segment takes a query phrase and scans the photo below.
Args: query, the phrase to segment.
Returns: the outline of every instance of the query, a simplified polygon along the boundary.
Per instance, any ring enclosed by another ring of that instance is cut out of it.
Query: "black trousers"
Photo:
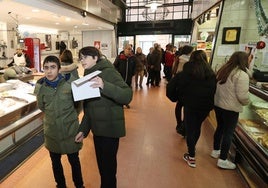
[[[188,150],[190,157],[195,157],[195,147],[200,136],[201,130],[201,126],[206,117],[208,116],[209,112],[209,111],[202,110],[204,111],[194,111],[185,107],[184,108],[184,119],[186,131],[186,139]]]
[[[117,155],[119,144],[119,138],[111,138],[107,137],[97,136],[94,135],[93,137],[98,167],[101,178],[101,188],[116,188],[117,186],[116,174],[117,172]]]
[[[239,113],[237,112],[226,110],[215,106],[215,111],[217,123],[217,127],[215,132],[214,135],[214,142],[213,146],[215,150],[221,150],[220,157],[220,159],[225,160],[227,159],[229,150],[232,142],[233,136],[234,131],[238,121]]]
[[[157,86],[159,86],[160,80],[161,80],[160,75],[160,71],[152,70],[151,74],[152,72],[151,77],[151,84]]]
[[[177,102],[175,108],[175,115],[178,127],[179,126],[180,126],[182,122],[183,121],[181,115],[182,117],[182,110],[183,106],[182,102],[178,101]]]
[[[66,185],[65,178],[61,161],[61,158],[62,154],[55,153],[51,152],[49,152],[52,163],[52,167],[55,180],[57,184],[57,188],[66,188]],[[83,181],[82,177],[81,168],[79,157],[79,153],[77,151],[76,153],[68,154],[67,153],[68,160],[71,165],[72,171],[72,178],[76,188],[82,188],[83,186]]]

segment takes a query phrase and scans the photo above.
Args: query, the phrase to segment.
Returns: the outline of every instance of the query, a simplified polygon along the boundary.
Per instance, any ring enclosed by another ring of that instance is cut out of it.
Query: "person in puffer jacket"
[[[61,157],[63,154],[67,154],[68,160],[72,167],[72,176],[76,188],[84,188],[79,157],[79,151],[82,147],[82,143],[75,143],[75,137],[79,128],[78,114],[75,107],[71,87],[71,82],[76,79],[69,74],[63,75],[59,73],[61,67],[60,60],[55,56],[48,56],[44,59],[43,66],[45,76],[37,81],[34,92],[37,98],[37,104],[40,110],[44,112],[44,118],[43,123],[44,129],[45,147],[48,149],[52,163],[52,167],[55,180],[58,188],[66,188],[66,184],[63,169],[61,162]]]
[[[215,110],[217,123],[217,127],[214,135],[214,139],[213,150],[211,153],[211,157],[218,159],[217,166],[224,169],[235,169],[236,165],[227,159],[233,136],[234,131],[236,126],[238,122],[239,112],[243,112],[243,106],[249,104],[249,82],[250,74],[248,69],[249,65],[249,56],[246,52],[238,51],[233,53],[229,60],[218,71],[216,76],[217,78],[217,87],[215,95]]]
[[[186,131],[186,140],[188,152],[184,154],[183,158],[187,163],[191,167],[196,167],[195,155],[196,153],[196,145],[199,139],[201,132],[201,127],[203,122],[206,118],[214,106],[214,96],[216,89],[216,77],[214,72],[211,67],[208,63],[206,53],[202,50],[195,50],[191,55],[189,61],[183,67],[183,71],[175,75],[170,81],[167,86],[166,90],[166,94],[168,98],[172,101],[176,101],[179,99],[183,102],[184,108],[184,120]]]
[[[92,73],[98,70],[102,72],[99,75],[91,79],[92,83],[91,87],[100,89],[100,97],[88,99],[83,101],[84,107],[84,114],[80,126],[80,130],[76,137],[76,141],[80,142],[88,135],[91,129],[93,134],[93,138],[98,167],[101,178],[101,188],[116,188],[117,182],[116,176],[117,170],[117,154],[119,146],[119,142],[120,138],[125,136],[126,134],[124,111],[123,106],[130,103],[133,94],[132,90],[124,80],[120,74],[115,68],[110,61],[104,58],[101,58],[101,54],[99,50],[92,46],[81,48],[78,54],[84,70],[84,75]]]

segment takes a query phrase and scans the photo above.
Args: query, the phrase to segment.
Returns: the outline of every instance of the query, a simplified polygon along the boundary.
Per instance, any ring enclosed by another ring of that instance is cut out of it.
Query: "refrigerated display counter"
[[[36,97],[32,94],[35,87],[19,80],[10,80],[5,83],[0,83],[0,159],[6,156],[32,137],[42,131],[42,123],[43,113],[39,110],[37,106]]]
[[[239,118],[239,122],[234,134],[233,147],[231,151],[235,151],[235,159],[241,172],[251,187],[267,187],[268,181],[268,91],[265,87],[265,84],[257,84],[255,83],[250,85],[250,104],[244,107],[243,113],[240,113]]]

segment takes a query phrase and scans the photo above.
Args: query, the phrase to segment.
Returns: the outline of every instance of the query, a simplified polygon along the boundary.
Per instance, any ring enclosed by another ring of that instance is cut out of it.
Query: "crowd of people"
[[[238,120],[238,115],[244,105],[249,104],[249,55],[245,52],[235,52],[226,63],[216,73],[209,64],[206,53],[202,50],[195,50],[191,45],[186,45],[177,49],[171,44],[167,44],[164,51],[159,44],[155,43],[150,49],[149,54],[145,55],[140,47],[136,48],[135,52],[130,44],[125,45],[123,49],[116,58],[114,62],[111,62],[101,54],[100,50],[92,46],[83,47],[78,54],[85,76],[96,71],[102,72],[90,80],[93,88],[99,88],[100,97],[92,98],[76,102],[72,99],[71,82],[79,78],[77,70],[78,66],[73,60],[72,52],[67,49],[62,50],[60,56],[47,56],[43,62],[44,77],[38,80],[35,89],[38,107],[44,112],[44,128],[45,146],[48,150],[51,158],[53,173],[58,188],[65,188],[66,184],[60,157],[66,153],[72,170],[72,176],[75,187],[80,188],[84,187],[79,156],[79,151],[82,147],[83,140],[92,131],[98,167],[101,179],[101,188],[116,188],[117,156],[120,138],[126,135],[124,111],[124,106],[128,106],[132,99],[133,91],[132,82],[136,83],[135,88],[143,88],[144,77],[147,77],[146,86],[160,87],[161,75],[161,67],[164,67],[163,71],[166,85],[166,95],[172,102],[176,102],[175,113],[176,121],[176,131],[185,137],[188,150],[182,157],[190,167],[196,167],[196,145],[200,136],[202,124],[212,109],[216,111],[217,126],[214,136],[213,150],[209,156],[218,159],[217,166],[224,169],[235,169],[236,165],[228,159],[228,153],[236,124]],[[83,117],[79,124],[78,115],[83,108]],[[76,103],[83,103],[83,107]]]

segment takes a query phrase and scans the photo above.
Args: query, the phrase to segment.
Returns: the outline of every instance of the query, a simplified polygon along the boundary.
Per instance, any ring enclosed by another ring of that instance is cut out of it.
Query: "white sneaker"
[[[212,157],[217,159],[218,157],[219,159],[220,154],[220,150],[212,150],[211,154],[209,155]]]
[[[236,167],[236,165],[230,161],[226,159],[227,160],[218,159],[217,166],[224,169],[235,169]]]

